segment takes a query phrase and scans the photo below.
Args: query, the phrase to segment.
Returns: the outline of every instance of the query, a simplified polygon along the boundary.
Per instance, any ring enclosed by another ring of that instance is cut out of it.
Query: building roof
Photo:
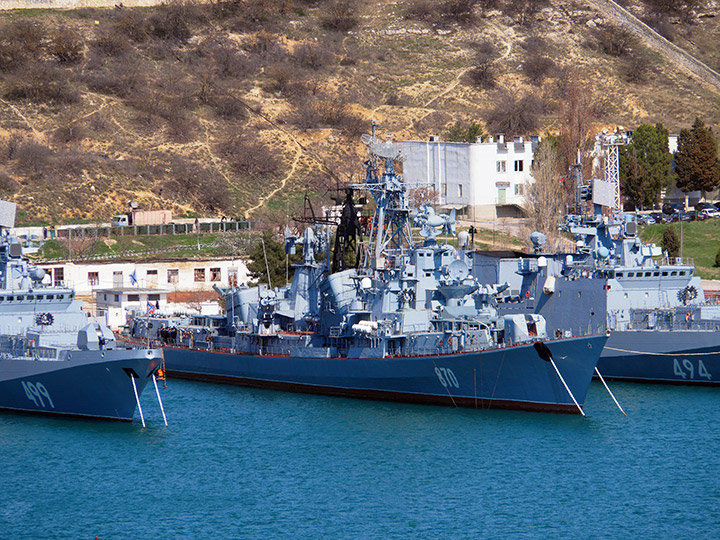
[[[96,293],[117,294],[168,294],[172,292],[172,290],[168,289],[148,288],[136,287],[119,287],[115,288],[109,288],[95,289],[92,291]]]

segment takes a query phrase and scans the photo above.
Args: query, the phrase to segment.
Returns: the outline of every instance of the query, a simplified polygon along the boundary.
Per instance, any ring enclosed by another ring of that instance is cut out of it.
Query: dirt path
[[[245,211],[244,216],[245,219],[249,219],[251,213],[263,206],[267,200],[271,199],[274,195],[282,190],[286,187],[287,183],[292,177],[296,169],[302,155],[301,149],[297,147],[294,160],[290,170],[282,180],[280,186],[268,193],[264,197],[260,197],[259,203]]]

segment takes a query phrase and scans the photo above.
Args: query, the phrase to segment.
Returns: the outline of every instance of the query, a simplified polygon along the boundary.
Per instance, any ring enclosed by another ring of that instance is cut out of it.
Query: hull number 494
[[[683,359],[681,362],[677,359],[673,359],[673,370],[675,375],[686,379],[705,378],[710,381],[712,377],[702,360],[697,360],[697,370],[691,360],[687,359]]]

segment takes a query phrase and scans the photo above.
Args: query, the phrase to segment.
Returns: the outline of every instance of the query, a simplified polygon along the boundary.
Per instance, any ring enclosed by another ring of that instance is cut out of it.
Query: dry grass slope
[[[442,134],[455,124],[478,123],[488,133],[503,131],[509,136],[559,131],[563,126],[563,105],[572,81],[582,80],[592,88],[594,128],[661,122],[675,133],[699,116],[712,126],[720,120],[715,89],[697,82],[599,14],[592,3],[551,1],[525,2],[444,0],[440,2],[376,0],[362,4],[343,0],[236,0],[202,5],[178,1],[153,8],[89,9],[0,13],[0,195],[18,202],[21,220],[29,224],[75,219],[107,219],[132,199],[149,208],[171,207],[176,214],[249,217],[277,227],[287,213],[299,215],[306,192],[316,204],[327,201],[338,183],[361,176],[359,136],[373,119],[399,139]],[[718,34],[719,26],[711,16],[676,26],[673,40],[713,67],[718,66],[716,42],[704,38]],[[642,4],[628,6],[641,13]]]

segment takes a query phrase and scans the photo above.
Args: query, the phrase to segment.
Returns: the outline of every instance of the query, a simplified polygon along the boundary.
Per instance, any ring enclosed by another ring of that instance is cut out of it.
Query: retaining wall
[[[0,0],[0,10],[29,9],[73,9],[89,7],[113,7],[119,4],[127,7],[140,6],[149,6],[161,4],[163,0]]]

